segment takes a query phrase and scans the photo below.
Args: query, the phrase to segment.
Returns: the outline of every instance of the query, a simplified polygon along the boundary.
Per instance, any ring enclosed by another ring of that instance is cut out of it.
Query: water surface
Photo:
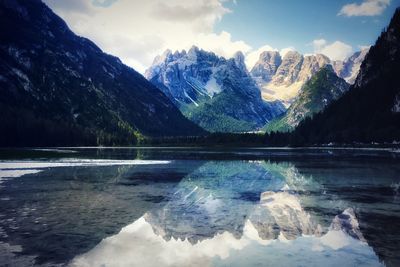
[[[7,266],[339,266],[400,266],[400,208],[399,204],[400,168],[398,152],[387,150],[296,149],[263,149],[149,148],[62,148],[56,149],[12,149],[0,151],[0,262]]]

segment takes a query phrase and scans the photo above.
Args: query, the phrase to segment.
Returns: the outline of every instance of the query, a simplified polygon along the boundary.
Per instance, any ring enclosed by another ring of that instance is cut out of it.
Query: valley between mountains
[[[212,133],[255,133],[253,137],[265,144],[275,145],[327,143],[334,142],[391,142],[400,140],[399,46],[400,10],[396,11],[391,22],[371,48],[358,51],[343,61],[333,60],[322,54],[303,55],[293,50],[282,54],[277,51],[263,51],[254,66],[246,67],[244,54],[239,51],[231,58],[226,58],[194,46],[187,51],[167,51],[156,57],[143,76],[114,57],[103,52],[92,41],[74,34],[63,20],[39,0],[1,0],[0,5],[0,26],[1,34],[0,57],[0,100],[1,146],[18,146],[109,145],[127,145],[138,144],[150,138],[204,137]],[[344,125],[339,121],[347,119],[349,110],[353,125]],[[12,29],[4,25],[15,25]]]

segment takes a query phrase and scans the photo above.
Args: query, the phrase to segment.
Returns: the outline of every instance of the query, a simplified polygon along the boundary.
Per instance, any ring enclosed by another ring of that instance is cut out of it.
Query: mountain
[[[321,111],[333,101],[337,99],[345,93],[349,86],[344,80],[336,75],[331,65],[326,65],[311,77],[303,86],[299,94],[290,106],[284,116],[278,119],[276,119],[266,125],[265,129],[267,132],[276,131],[292,131],[303,119]]]
[[[160,56],[156,57],[152,65],[145,73],[145,77],[164,92],[188,118],[207,130],[214,132],[240,132],[257,130],[284,111],[283,105],[278,102],[266,102],[262,100],[260,91],[245,67],[243,54],[239,52],[231,59],[226,59],[193,46],[189,51],[176,52],[166,51]]]
[[[245,62],[245,58],[244,54],[240,51],[239,51],[234,54],[233,58],[237,67],[243,72],[248,73],[247,66],[246,68]]]
[[[344,61],[332,61],[327,56],[320,54],[304,56],[295,51],[290,51],[282,58],[278,51],[266,51],[261,53],[259,59],[250,71],[251,75],[257,83],[261,90],[263,99],[270,101],[274,101],[278,100],[283,102],[287,107],[292,103],[299,93],[301,88],[315,73],[328,64],[332,65],[337,75],[352,84],[363,60],[369,49],[365,49],[355,53]]]
[[[365,48],[360,51],[356,52],[351,56],[344,61],[333,61],[332,64],[338,76],[346,80],[346,82],[352,84],[354,83],[360,68],[361,64],[369,50],[369,48]]]
[[[171,135],[193,135],[205,133],[204,131],[185,118],[167,97],[141,75],[134,70],[122,64],[118,58],[104,53],[90,40],[75,35],[61,18],[56,15],[44,4],[38,0],[0,0],[0,86],[2,90],[0,97],[0,122],[2,126],[0,142],[1,146],[28,145],[88,145],[111,144],[132,144],[142,135],[166,136]]]
[[[387,29],[382,32],[375,45],[371,47],[362,64],[354,84],[350,87],[349,91],[336,101],[332,102],[322,113],[317,114],[312,118],[302,122],[291,135],[280,137],[290,139],[292,143],[304,145],[322,143],[382,142],[400,141],[400,48],[400,10],[398,7]]]
[[[256,79],[257,83],[269,82],[276,73],[279,66],[281,65],[282,61],[281,55],[276,51],[265,51],[260,54],[259,59],[254,66],[251,71],[251,75]]]

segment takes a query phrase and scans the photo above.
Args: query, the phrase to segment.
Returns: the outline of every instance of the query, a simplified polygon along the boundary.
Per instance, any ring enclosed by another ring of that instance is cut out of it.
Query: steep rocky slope
[[[302,145],[324,143],[344,143],[391,142],[400,140],[400,111],[399,107],[400,91],[400,11],[398,7],[386,31],[384,30],[374,45],[370,49],[363,62],[356,80],[347,93],[327,107],[323,112],[316,115],[311,119],[303,121],[292,134],[278,137],[279,142],[289,142]]]
[[[327,65],[321,69],[309,80],[305,83],[300,92],[283,117],[275,120],[266,125],[265,129],[267,132],[276,131],[289,131],[294,129],[302,120],[315,114],[321,111],[329,105],[333,101],[337,99],[345,93],[349,86],[344,80],[336,75],[331,65]]]
[[[266,102],[262,100],[260,91],[245,67],[243,54],[239,52],[231,60],[220,57],[211,52],[207,52],[196,47],[192,47],[188,52],[184,51],[172,53],[169,49],[162,55],[156,58],[153,64],[145,73],[146,78],[163,91],[180,109],[187,117],[209,131],[218,132],[240,132],[257,130],[284,111],[283,105],[278,102]]]
[[[262,97],[266,100],[271,101],[280,100],[288,107],[298,95],[302,86],[317,72],[322,68],[328,64],[332,65],[337,75],[346,80],[349,84],[353,83],[358,73],[361,64],[369,49],[365,49],[355,53],[344,61],[332,61],[327,56],[320,54],[310,55],[304,56],[295,51],[290,51],[282,58],[278,51],[266,51],[260,54],[259,59],[250,71],[251,76],[255,79],[262,93]]]
[[[142,135],[189,135],[202,134],[203,130],[186,119],[166,96],[134,70],[122,64],[118,58],[105,54],[90,40],[75,35],[61,18],[56,15],[44,4],[38,0],[0,0],[0,117],[1,131],[0,146],[27,145],[132,144]]]

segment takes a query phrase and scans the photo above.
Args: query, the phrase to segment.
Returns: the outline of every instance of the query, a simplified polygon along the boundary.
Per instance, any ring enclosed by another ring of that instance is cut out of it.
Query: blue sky
[[[310,44],[313,40],[322,38],[330,42],[340,40],[350,45],[356,49],[361,45],[372,45],[384,27],[387,26],[396,7],[400,6],[400,0],[392,1],[382,14],[373,16],[352,16],[350,17],[338,14],[343,6],[354,1],[338,0],[333,1],[309,0],[304,1],[294,0],[279,1],[277,0],[238,0],[235,2],[228,2],[223,5],[233,11],[224,16],[215,26],[216,32],[223,31],[230,32],[234,40],[244,40],[252,46],[257,47],[268,44],[279,49],[286,47],[293,46],[302,53],[311,53],[313,49]],[[363,1],[355,1],[355,3],[360,3]]]
[[[143,73],[152,63],[154,58],[167,49],[176,50],[188,49],[193,45],[228,58],[240,49],[245,55],[248,68],[252,67],[262,51],[269,50],[278,50],[284,55],[286,51],[296,50],[304,54],[322,53],[334,60],[342,60],[364,46],[372,45],[384,27],[388,25],[396,7],[400,6],[400,0],[226,0],[80,0],[44,0],[54,12],[61,16],[75,33],[90,39],[106,52],[119,57],[126,64]]]

